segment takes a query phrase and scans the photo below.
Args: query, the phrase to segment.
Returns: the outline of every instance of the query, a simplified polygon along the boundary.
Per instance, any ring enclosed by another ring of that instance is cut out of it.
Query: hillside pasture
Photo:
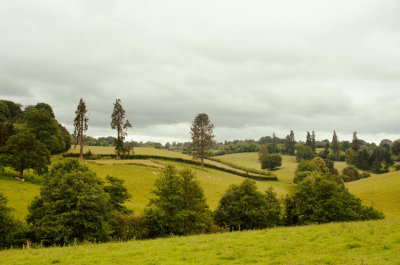
[[[91,244],[76,246],[44,248],[25,250],[8,250],[0,252],[0,259],[3,264],[27,264],[31,265],[40,264],[141,264],[289,264],[345,264],[349,265],[370,264],[400,264],[400,220],[384,220],[378,221],[339,223],[293,227],[286,227],[261,230],[228,233],[167,238],[143,241],[136,241],[100,244]]]

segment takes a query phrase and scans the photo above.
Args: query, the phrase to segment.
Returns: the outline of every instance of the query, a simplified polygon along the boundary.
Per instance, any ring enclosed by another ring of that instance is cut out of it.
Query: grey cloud
[[[315,0],[297,1],[263,1],[253,0],[245,2],[219,1],[189,1],[178,0],[149,2],[144,0],[128,1],[93,0],[71,1],[66,0],[39,4],[35,1],[10,1],[2,5],[0,28],[0,78],[1,96],[27,104],[45,101],[52,105],[58,119],[71,129],[75,108],[81,96],[86,100],[90,113],[89,134],[98,136],[112,134],[109,126],[112,107],[116,98],[121,98],[129,119],[133,122],[132,136],[145,140],[189,139],[189,125],[197,113],[204,112],[209,114],[216,127],[216,134],[219,140],[238,138],[255,138],[275,132],[284,137],[291,128],[298,131],[299,137],[308,130],[317,130],[317,137],[330,137],[334,128],[345,137],[350,137],[353,129],[375,141],[384,134],[396,137],[400,129],[396,122],[400,80],[400,18],[400,4],[396,0],[344,1],[324,2]]]

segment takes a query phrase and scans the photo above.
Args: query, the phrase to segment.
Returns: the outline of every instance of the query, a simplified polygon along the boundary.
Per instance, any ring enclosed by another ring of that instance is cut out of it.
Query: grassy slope
[[[123,161],[119,161],[115,164],[100,164],[105,162],[99,159],[99,161],[87,163],[90,168],[103,178],[109,175],[117,176],[125,180],[125,183],[132,196],[131,200],[126,204],[129,208],[134,209],[136,213],[141,213],[148,202],[151,195],[151,191],[154,187],[154,181],[159,175],[159,168],[141,165],[123,164]],[[193,170],[198,178],[204,190],[208,203],[213,210],[216,207],[220,198],[230,184],[239,184],[244,178],[231,174],[211,169],[200,170],[201,167],[189,165],[182,163],[172,163],[164,161],[160,161],[154,160],[153,164],[165,166],[167,164],[174,164],[178,169],[189,168]],[[279,194],[285,194],[288,188],[289,184],[281,183],[274,181],[262,182],[258,181],[257,184],[260,189],[265,190],[271,186],[273,186],[275,192]],[[106,163],[112,163],[112,161],[106,161]]]
[[[31,202],[34,197],[39,194],[40,186],[35,184],[33,184],[26,182],[17,181],[11,178],[7,177],[0,176],[0,193],[4,194],[7,198],[8,202],[7,206],[14,209],[12,213],[14,216],[21,220],[24,219],[28,212],[28,206]]]
[[[161,239],[145,241],[134,241],[123,243],[112,243],[55,248],[23,250],[9,250],[0,252],[0,259],[5,264],[147,264],[358,264],[400,264],[400,219],[390,221],[376,221],[303,226],[241,232]]]
[[[400,217],[400,172],[391,172],[386,174],[378,175],[374,174],[369,178],[363,179],[356,181],[347,183],[346,185],[350,192],[361,198],[365,204],[372,205],[376,208],[382,210],[388,218],[396,217]]]

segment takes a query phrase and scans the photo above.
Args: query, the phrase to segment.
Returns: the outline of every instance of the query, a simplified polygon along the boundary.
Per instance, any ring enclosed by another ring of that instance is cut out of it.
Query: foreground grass
[[[3,264],[358,264],[400,264],[400,220],[341,223],[295,227],[280,228],[264,230],[170,238],[145,241],[134,241],[122,243],[112,243],[87,245],[57,248],[22,250],[8,250],[0,252],[0,259]]]

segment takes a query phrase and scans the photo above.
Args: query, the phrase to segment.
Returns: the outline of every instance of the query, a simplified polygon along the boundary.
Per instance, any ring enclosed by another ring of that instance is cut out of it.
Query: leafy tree
[[[68,244],[76,241],[104,241],[108,239],[110,233],[108,223],[112,214],[112,208],[109,201],[110,197],[104,190],[102,182],[95,173],[89,170],[87,166],[83,165],[76,159],[66,159],[66,160],[55,163],[50,172],[46,175],[44,184],[41,189],[39,197],[35,197],[30,206],[27,221],[32,227],[33,234],[37,241],[43,242],[47,245],[54,244]]]
[[[177,171],[174,166],[169,165],[162,171],[162,175],[155,181],[155,189],[152,191],[155,196],[150,201],[149,206],[145,210],[146,219],[151,223],[152,232],[153,236],[166,236],[171,234],[180,235],[203,233],[208,231],[212,225],[211,213],[206,203],[203,191],[193,174],[190,170],[185,170]]]
[[[264,169],[268,169],[273,170],[281,166],[282,162],[282,157],[278,154],[266,154],[262,159],[261,164],[261,168]]]
[[[131,211],[127,209],[125,205],[123,205],[125,201],[131,198],[131,193],[130,195],[127,189],[124,185],[124,180],[116,177],[111,176],[107,176],[106,179],[108,183],[109,184],[104,186],[104,191],[110,196],[110,200],[109,201],[113,209],[121,213],[127,214],[131,213]]]
[[[298,145],[296,149],[296,159],[299,163],[302,160],[311,160],[314,156],[314,154],[311,148],[311,147],[303,145]]]
[[[245,180],[239,185],[231,185],[227,190],[221,199],[217,208],[214,213],[214,218],[217,225],[230,228],[230,230],[260,229],[274,226],[280,223],[281,206],[276,196],[271,187],[266,193],[257,192],[256,182],[252,180]]]
[[[23,176],[23,171],[26,169],[32,169],[39,174],[43,174],[47,171],[47,167],[50,163],[50,154],[45,145],[36,139],[33,134],[27,133],[21,133],[12,136],[8,139],[6,143],[0,150],[0,160],[2,165],[9,166],[11,167],[20,173],[20,178],[24,177]]]
[[[44,103],[37,103],[34,108],[38,110],[43,109],[47,111],[49,113],[52,118],[56,118],[55,117],[52,107],[48,104]]]
[[[297,185],[293,187],[292,191],[287,196],[284,202],[285,206],[285,223],[288,225],[319,223],[325,223],[339,221],[350,221],[376,219],[380,219],[384,218],[383,214],[375,210],[371,207],[361,206],[361,200],[348,192],[344,185],[339,184],[322,176],[315,172],[314,174],[306,178]]]
[[[393,163],[391,156],[387,148],[380,146],[376,148],[375,148],[370,158],[372,163],[371,168],[375,173],[383,173],[388,172],[388,169]]]
[[[13,246],[19,246],[23,244],[25,240],[26,233],[26,229],[24,225],[20,221],[14,220],[11,214],[11,209],[7,205],[7,199],[4,195],[0,193],[0,249],[2,249]]]
[[[266,145],[264,144],[265,145],[261,145],[258,152],[259,161],[261,162],[264,157],[268,154],[268,150]]]
[[[74,138],[76,139],[75,146],[79,143],[80,143],[80,152],[79,159],[83,161],[83,151],[84,137],[84,133],[88,128],[87,121],[88,123],[89,118],[88,118],[86,113],[87,113],[86,105],[82,98],[81,98],[79,103],[75,112],[76,116],[74,120]]]
[[[133,146],[129,144],[130,145],[125,145],[124,142],[125,138],[127,135],[127,129],[132,127],[131,123],[127,119],[125,122],[125,111],[122,107],[120,99],[116,99],[116,102],[114,103],[114,107],[112,115],[111,128],[117,130],[117,137],[114,143],[117,156],[117,159],[121,159],[121,154],[128,153],[133,149]]]
[[[69,147],[69,139],[67,141],[65,133],[66,129],[61,126],[51,115],[46,109],[34,109],[29,111],[24,114],[24,117],[28,131],[35,135],[38,140],[46,145],[47,149],[53,154],[62,152],[66,151]],[[69,133],[67,137],[69,138]]]
[[[4,100],[0,100],[0,122],[5,122],[9,121],[10,122],[14,122],[19,119],[22,115],[21,104],[18,104],[11,101]]]
[[[210,123],[208,115],[203,113],[199,113],[195,118],[193,122],[191,127],[192,149],[192,153],[194,158],[201,158],[201,169],[205,168],[204,167],[204,158],[209,155],[208,149],[211,148],[214,143],[214,136],[213,131],[214,125]]]
[[[286,136],[285,141],[285,149],[286,153],[290,155],[294,155],[295,153],[295,146],[296,142],[295,141],[294,134],[293,130],[291,130],[289,135]]]
[[[379,146],[382,147],[386,148],[389,152],[390,150],[390,148],[392,144],[392,141],[388,139],[384,139],[380,142]]]
[[[335,157],[338,158],[340,154],[340,149],[338,139],[335,131],[334,130],[333,135],[331,147],[332,152]]]
[[[392,144],[391,147],[391,151],[393,155],[398,156],[400,155],[400,139],[399,140],[395,140]]]
[[[348,141],[343,141],[341,142],[340,143],[340,150],[344,152],[346,152],[350,147],[351,149],[351,143]]]

